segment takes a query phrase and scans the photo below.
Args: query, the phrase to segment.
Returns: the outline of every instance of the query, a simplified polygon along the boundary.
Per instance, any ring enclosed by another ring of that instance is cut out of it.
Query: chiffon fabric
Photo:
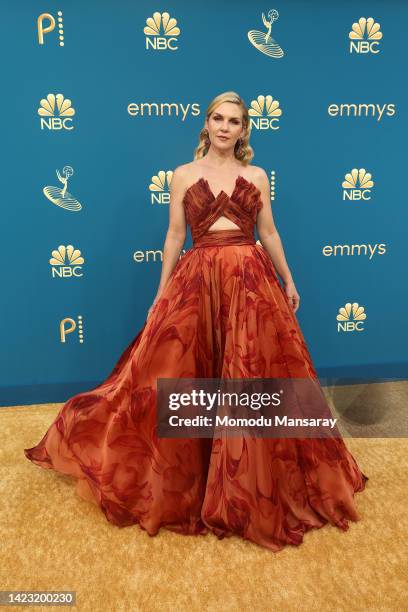
[[[257,438],[250,435],[191,439],[159,438],[156,433],[156,378],[232,378],[317,377],[304,337],[267,253],[254,239],[254,224],[262,203],[259,188],[242,176],[238,176],[231,197],[222,190],[215,198],[206,179],[200,178],[186,192],[183,201],[194,244],[179,260],[162,294],[142,328],[122,353],[109,376],[97,387],[73,396],[65,403],[39,443],[23,452],[36,465],[70,475],[76,479],[76,491],[80,497],[97,505],[112,524],[121,527],[137,524],[151,536],[156,535],[161,527],[181,534],[196,535],[211,532],[218,537],[239,536],[276,552],[288,545],[300,545],[306,531],[329,523],[343,530],[349,529],[349,521],[359,520],[353,493],[364,490],[368,477],[362,473],[342,438]],[[220,215],[230,218],[240,229],[208,230]]]

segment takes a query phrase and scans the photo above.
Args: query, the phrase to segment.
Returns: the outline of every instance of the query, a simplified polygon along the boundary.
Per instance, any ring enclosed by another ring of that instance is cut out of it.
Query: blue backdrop
[[[168,222],[169,181],[174,167],[192,160],[207,105],[215,95],[230,89],[238,92],[251,110],[253,163],[264,168],[271,179],[272,211],[302,303],[297,315],[320,376],[368,376],[379,379],[407,376],[406,280],[406,198],[401,182],[406,172],[406,24],[408,6],[402,2],[281,2],[271,7],[259,2],[172,2],[153,7],[151,2],[101,2],[17,3],[3,8],[2,57],[3,108],[2,119],[3,252],[7,254],[3,282],[1,397],[2,405],[66,400],[71,394],[93,387],[109,374],[120,354],[142,326],[160,279],[162,249]],[[271,39],[265,39],[270,23]],[[190,233],[184,249],[191,246]]]

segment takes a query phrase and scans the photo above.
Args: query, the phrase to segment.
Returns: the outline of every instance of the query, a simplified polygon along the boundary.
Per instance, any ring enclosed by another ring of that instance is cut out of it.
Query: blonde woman
[[[359,520],[353,494],[364,489],[367,480],[341,438],[282,438],[239,436],[166,438],[157,435],[157,378],[248,379],[318,379],[295,314],[300,301],[272,215],[268,179],[264,169],[251,165],[250,127],[247,107],[236,92],[225,92],[210,103],[193,161],[177,167],[172,176],[169,226],[164,244],[162,272],[157,294],[142,328],[120,357],[108,378],[94,389],[69,398],[39,444],[24,451],[28,459],[39,466],[76,477],[78,495],[98,505],[112,524],[123,527],[137,523],[153,537],[161,527],[183,534],[197,535],[211,532],[220,538],[236,535],[278,552],[286,545],[300,545],[306,531],[330,523],[345,531],[349,521]],[[188,224],[194,245],[180,258]],[[254,236],[255,223],[261,244],[257,245]]]

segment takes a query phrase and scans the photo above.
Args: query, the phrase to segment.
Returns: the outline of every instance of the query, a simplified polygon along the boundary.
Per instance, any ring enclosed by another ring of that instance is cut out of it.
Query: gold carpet
[[[331,611],[336,612],[408,610],[407,598],[407,439],[390,439],[346,438],[346,444],[369,479],[365,491],[355,494],[361,520],[344,532],[330,525],[306,533],[300,547],[288,547],[276,553],[234,536],[220,541],[212,533],[205,536],[183,536],[162,529],[157,536],[151,537],[138,526],[119,528],[109,523],[99,508],[79,498],[74,491],[75,482],[69,477],[35,466],[24,457],[23,449],[37,444],[63,404],[0,407],[2,439],[1,450],[1,590],[76,590],[77,610],[104,611],[234,611]],[[27,607],[17,606],[18,610],[62,609],[55,607]]]

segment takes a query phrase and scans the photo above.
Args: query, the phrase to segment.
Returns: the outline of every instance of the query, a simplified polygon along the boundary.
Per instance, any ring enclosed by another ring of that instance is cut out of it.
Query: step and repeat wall
[[[406,257],[407,206],[403,180],[406,175],[407,101],[405,24],[408,17],[408,5],[402,2],[283,2],[270,6],[257,2],[172,2],[164,5],[126,0],[11,3],[3,10],[3,149],[3,247],[8,256],[3,283],[1,405],[66,400],[70,395],[98,384],[109,374],[122,351],[142,327],[158,286],[169,213],[169,189],[174,168],[192,160],[207,106],[218,93],[236,90],[250,109],[253,164],[263,167],[270,178],[272,211],[301,300],[297,315],[320,377],[388,379],[406,377],[408,359]],[[190,231],[183,252],[192,246]]]

